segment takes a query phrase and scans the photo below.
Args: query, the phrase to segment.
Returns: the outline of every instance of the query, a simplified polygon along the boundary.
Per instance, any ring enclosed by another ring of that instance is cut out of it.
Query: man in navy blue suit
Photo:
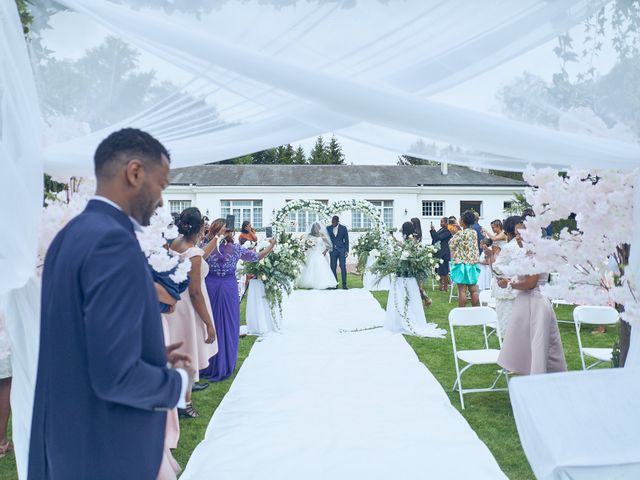
[[[347,228],[339,223],[339,216],[333,216],[331,225],[326,228],[332,243],[332,249],[330,253],[330,265],[336,279],[337,281],[337,265],[339,261],[341,272],[342,288],[347,290],[347,281],[346,258],[348,256],[349,248],[349,238]]]
[[[145,258],[135,237],[135,230],[148,223],[156,208],[162,204],[161,192],[167,186],[170,158],[166,149],[148,133],[129,128],[113,133],[99,145],[94,158],[98,190],[83,212],[62,229],[51,244],[46,256],[42,280],[41,339],[32,426],[28,473],[28,479],[156,479],[161,462],[167,410],[183,404],[186,391],[190,387],[192,371],[188,357],[165,347],[157,295]]]

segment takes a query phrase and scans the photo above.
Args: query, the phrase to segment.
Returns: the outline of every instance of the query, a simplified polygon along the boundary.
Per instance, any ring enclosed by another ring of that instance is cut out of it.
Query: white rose
[[[267,277],[264,273],[261,277],[261,278],[262,281],[266,281],[267,279]]]
[[[406,251],[403,251],[400,257],[400,260],[405,260],[409,259],[410,253]]]

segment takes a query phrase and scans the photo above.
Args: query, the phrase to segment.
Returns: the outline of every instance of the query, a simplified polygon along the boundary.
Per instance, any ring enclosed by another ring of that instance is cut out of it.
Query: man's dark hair
[[[477,219],[476,214],[475,212],[471,210],[466,210],[461,216],[462,219],[466,226],[469,227],[476,223]]]
[[[332,219],[332,221],[339,221],[339,217],[337,216],[333,216]]]
[[[516,234],[515,227],[523,222],[523,217],[518,215],[514,216],[511,216],[506,219],[503,224],[503,228],[505,232],[510,235],[515,236]]]
[[[531,208],[526,208],[523,212],[522,216],[523,220],[526,220],[527,217],[535,217],[535,213],[533,209]]]
[[[132,128],[124,128],[111,134],[100,143],[95,153],[94,158],[95,175],[98,179],[103,178],[109,178],[115,174],[115,167],[125,164],[133,158],[139,158],[145,166],[154,163],[159,164],[163,154],[170,162],[170,156],[168,151],[159,141],[149,134],[138,129]]]
[[[410,236],[415,234],[415,228],[414,224],[410,221],[408,222],[404,222],[402,226],[402,234],[404,239],[406,239]]]

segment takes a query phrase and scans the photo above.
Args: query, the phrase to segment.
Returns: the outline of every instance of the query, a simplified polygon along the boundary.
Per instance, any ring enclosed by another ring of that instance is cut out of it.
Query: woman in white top
[[[510,287],[502,288],[497,284],[497,279],[503,276],[502,267],[509,264],[516,258],[524,254],[516,239],[517,228],[522,227],[522,218],[519,216],[511,216],[505,220],[503,233],[505,234],[506,240],[501,249],[485,250],[486,255],[492,268],[493,276],[491,285],[492,297],[495,299],[500,333],[503,338],[506,333],[507,328],[512,316],[513,305],[518,293]]]

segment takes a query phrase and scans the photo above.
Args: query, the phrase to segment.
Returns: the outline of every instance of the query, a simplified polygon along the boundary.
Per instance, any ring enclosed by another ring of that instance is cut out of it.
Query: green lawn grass
[[[515,425],[507,392],[476,393],[465,396],[465,410],[460,410],[459,393],[451,391],[455,376],[450,334],[444,339],[405,337],[420,359],[429,369],[446,391],[453,405],[459,409],[481,440],[485,442],[507,476],[513,479],[529,479],[534,477],[522,450]],[[232,384],[235,374],[226,381],[209,384],[210,388],[193,394],[193,403],[202,416],[196,419],[180,419],[181,435],[179,445],[173,454],[183,467],[198,443],[202,440],[211,416]],[[434,302],[426,311],[427,319],[448,330],[447,314],[457,303],[448,304],[448,294],[433,292],[428,291]],[[560,322],[560,330],[569,369],[576,370],[581,368],[574,325]],[[465,387],[490,385],[495,376],[496,368],[489,366],[471,368],[463,378]],[[481,329],[468,327],[457,331],[456,338],[460,349],[469,348],[481,348],[483,344]],[[609,328],[607,333],[602,335],[591,335],[586,328],[583,332],[583,339],[591,346],[611,347],[617,335],[615,329]],[[11,455],[0,460],[0,478],[4,480],[17,480],[14,457]],[[238,367],[239,369],[255,341],[254,336],[240,339]],[[561,306],[555,311],[560,320],[571,320],[572,308],[568,306]],[[361,277],[349,274],[349,287],[354,288],[362,287]],[[387,300],[387,292],[373,292],[374,296],[385,309]],[[243,324],[245,316],[245,303],[241,309]]]

